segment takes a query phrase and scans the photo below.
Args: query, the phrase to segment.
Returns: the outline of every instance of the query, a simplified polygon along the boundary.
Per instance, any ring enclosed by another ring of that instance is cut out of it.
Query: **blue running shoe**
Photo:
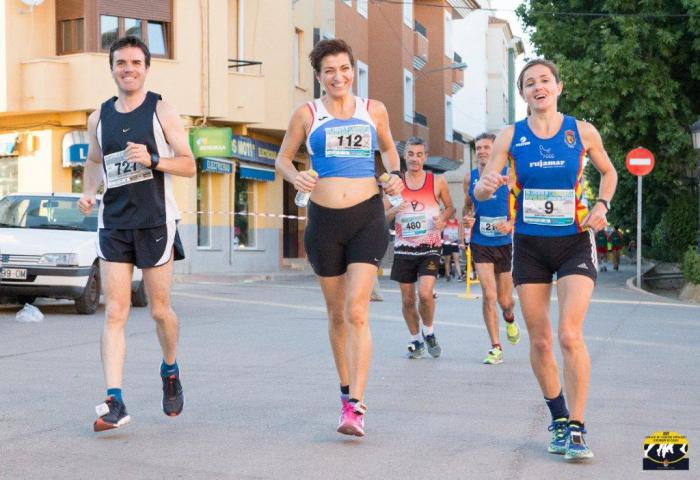
[[[548,431],[552,432],[552,437],[548,449],[549,453],[558,454],[566,454],[566,444],[568,440],[568,418],[556,418],[548,428]]]
[[[594,457],[593,452],[588,447],[583,436],[586,432],[585,428],[572,425],[568,429],[565,448],[565,459],[570,460],[588,459]]]

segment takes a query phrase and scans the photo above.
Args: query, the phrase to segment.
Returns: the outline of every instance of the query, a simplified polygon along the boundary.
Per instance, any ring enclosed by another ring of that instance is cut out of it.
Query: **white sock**
[[[422,339],[421,338],[420,332],[419,334],[413,335],[411,337],[411,342],[418,341],[419,343]]]
[[[423,326],[423,332],[424,336],[434,335],[434,328],[433,326],[427,327],[428,326]]]

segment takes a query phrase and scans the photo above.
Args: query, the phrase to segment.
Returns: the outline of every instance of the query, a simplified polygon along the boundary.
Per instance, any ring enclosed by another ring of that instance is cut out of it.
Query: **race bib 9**
[[[343,158],[352,157],[371,157],[372,153],[372,138],[370,125],[357,125],[326,128],[325,157],[339,157]]]
[[[496,226],[498,223],[507,221],[507,216],[491,217],[480,216],[479,230],[482,235],[488,237],[494,237],[505,236],[506,234],[499,232]]]
[[[134,162],[129,162],[126,157],[125,150],[104,156],[104,161],[106,173],[106,180],[107,188],[115,188],[130,184],[152,179],[153,175],[152,170],[143,166],[142,164]]]
[[[405,214],[400,217],[400,222],[402,230],[402,238],[409,238],[424,235],[428,232],[428,220],[426,214]]]
[[[575,194],[574,190],[563,189],[559,190],[539,189],[525,189],[523,193],[523,219],[525,223],[538,225],[559,226],[567,226],[574,223],[575,215]]]

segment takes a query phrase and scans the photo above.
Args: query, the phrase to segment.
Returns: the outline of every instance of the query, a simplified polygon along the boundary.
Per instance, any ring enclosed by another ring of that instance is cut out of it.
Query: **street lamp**
[[[698,252],[700,252],[700,117],[694,124],[690,126],[691,136],[692,134],[693,147],[696,151],[697,157],[697,169],[696,173],[697,179],[698,201],[698,219],[697,244]]]

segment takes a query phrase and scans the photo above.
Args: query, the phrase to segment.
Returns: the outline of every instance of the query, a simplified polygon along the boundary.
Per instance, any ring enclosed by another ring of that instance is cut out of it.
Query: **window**
[[[18,190],[18,157],[8,156],[4,157],[0,155],[0,198],[11,193],[16,193]]]
[[[366,18],[368,18],[368,0],[357,0],[357,9],[358,13]]]
[[[124,31],[125,35],[134,36],[142,40],[143,40],[141,25],[141,20],[130,18],[124,18]]]
[[[413,0],[405,0],[403,4],[403,20],[406,25],[412,29],[413,29],[414,25],[413,20]]]
[[[364,62],[357,60],[357,75],[358,79],[357,84],[357,95],[362,98],[369,98],[368,67]]]
[[[445,11],[444,16],[444,30],[445,38],[444,36],[445,48],[445,54],[450,60],[452,63],[454,54],[453,48],[452,37],[452,18],[451,13]]]
[[[126,35],[131,35],[139,38],[147,44],[152,56],[157,57],[166,57],[170,55],[168,47],[168,23],[155,21],[150,21],[139,19],[100,15],[100,49],[107,52],[114,41]]]
[[[343,3],[348,6],[352,8],[352,0],[342,0]]]
[[[211,247],[211,235],[212,217],[211,213],[212,189],[212,174],[201,171],[201,162],[197,162],[197,167],[197,232],[197,246],[207,248]]]
[[[84,19],[78,18],[79,19],[64,20],[59,22],[59,33],[60,37],[59,48],[59,54],[69,54],[84,51]]]
[[[112,16],[100,16],[100,26],[101,48],[103,50],[109,50],[110,46],[118,39],[119,33],[119,18]]]
[[[303,40],[303,31],[295,28],[295,32],[293,40],[293,79],[295,85],[301,87],[303,82],[302,81],[302,69],[300,68],[302,52]]]
[[[453,142],[453,121],[452,100],[450,96],[445,96],[445,140],[449,142]]]
[[[256,217],[252,215],[240,215],[239,212],[255,212],[255,182],[251,180],[241,179],[238,169],[236,173],[234,210],[237,214],[234,217],[234,247],[239,248],[255,248],[256,244]]]
[[[71,177],[71,189],[72,193],[83,193],[83,185],[82,180],[84,167],[73,167],[71,170],[72,179]]]
[[[409,123],[413,123],[414,117],[414,104],[413,97],[414,93],[413,80],[413,76],[411,72],[405,69],[404,70],[404,120]]]

